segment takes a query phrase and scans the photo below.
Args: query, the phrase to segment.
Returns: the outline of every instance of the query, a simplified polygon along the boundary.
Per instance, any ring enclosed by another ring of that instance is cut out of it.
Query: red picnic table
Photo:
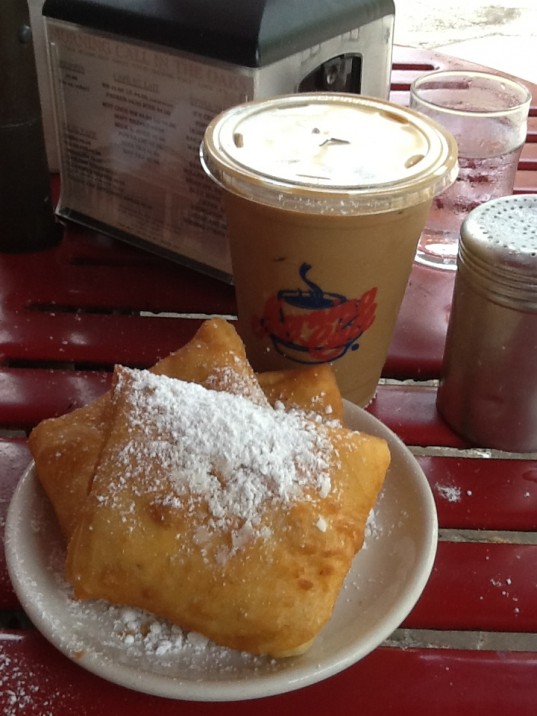
[[[422,467],[434,497],[439,521],[439,543],[432,573],[419,600],[398,628],[361,661],[318,683],[278,695],[252,700],[212,703],[163,698],[120,686],[91,673],[58,651],[26,619],[9,579],[5,558],[0,555],[0,712],[6,716],[121,714],[213,714],[217,716],[280,713],[396,715],[535,714],[537,696],[537,455],[504,454],[467,445],[444,424],[436,412],[435,401],[455,272],[433,270],[415,264],[377,396],[367,410],[403,440]],[[3,529],[10,499],[30,460],[26,435],[41,419],[62,414],[95,398],[107,389],[114,363],[145,368],[188,341],[207,315],[235,316],[233,287],[109,238],[69,225],[60,245],[35,253],[0,255],[0,524]],[[428,51],[395,47],[391,99],[406,104],[411,79],[434,68],[471,66]],[[516,193],[537,193],[537,86],[530,86],[534,100],[516,182]]]

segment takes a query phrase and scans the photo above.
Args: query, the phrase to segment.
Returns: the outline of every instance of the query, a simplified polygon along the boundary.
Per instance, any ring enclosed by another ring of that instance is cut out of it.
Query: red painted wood
[[[533,170],[537,169],[537,132],[532,138],[528,138],[528,142],[524,146],[522,151],[519,165],[522,170]]]
[[[517,172],[517,183],[515,187],[514,192],[516,194],[533,193],[537,193],[537,171],[528,171],[524,172]]]
[[[430,579],[419,601],[404,623],[406,627],[450,630],[454,629],[519,632],[537,632],[537,545],[519,545],[496,543],[440,542],[434,568]]]
[[[440,377],[447,327],[451,308],[455,271],[440,271],[415,264],[412,271],[403,301],[383,372],[384,377],[426,379]]]
[[[29,429],[45,418],[61,415],[94,400],[108,388],[110,379],[109,373],[38,369],[27,370],[22,368],[0,369],[0,384],[1,408],[0,427],[12,429]]]
[[[40,365],[49,364],[59,368],[64,364],[72,363],[80,367],[110,367],[116,363],[139,367],[151,366],[160,358],[176,350],[190,340],[201,323],[200,319],[184,320],[168,317],[144,317],[132,315],[90,313],[83,315],[75,312],[67,313],[51,311],[46,313],[20,312],[1,348],[1,358],[11,366],[30,364]]]
[[[444,528],[465,529],[506,530],[537,532],[537,464],[535,460],[509,460],[456,457],[435,457],[423,456],[417,458],[430,483],[435,499],[440,526]]]
[[[141,317],[140,312],[235,314],[234,288],[121,242],[69,225],[59,246],[33,254],[0,256],[0,430],[28,430],[43,418],[60,414],[91,401],[108,388],[111,364],[148,365],[183,344],[192,336],[201,319]],[[345,714],[355,710],[373,716],[387,715],[535,714],[537,654],[421,649],[379,648],[357,665],[319,685],[270,699],[229,704],[201,704],[161,700],[108,684],[66,659],[34,631],[12,632],[0,632],[0,712],[6,716],[124,713],[140,716],[157,709],[164,714],[271,714],[276,710],[282,713]],[[494,542],[440,542],[431,579],[404,625],[409,628],[537,632],[537,545]],[[537,531],[537,461],[436,457],[418,457],[432,488],[441,528]],[[455,274],[414,266],[384,370],[385,377],[420,380],[439,377]],[[435,409],[436,387],[418,384],[381,386],[369,409],[411,446],[467,447],[443,422]],[[435,68],[469,66],[464,62],[411,48],[394,48],[392,99],[406,105],[410,82],[422,72]],[[0,437],[0,530],[4,524],[9,499],[29,459],[24,438]],[[516,192],[537,192],[537,90],[533,85],[534,101],[516,182]],[[17,609],[2,553],[0,557],[0,609]],[[53,177],[53,192],[59,192],[58,177]]]
[[[227,284],[187,269],[174,262],[161,259],[141,250],[130,247],[126,258],[123,244],[108,239],[103,249],[98,237],[94,237],[96,245],[91,247],[88,233],[70,225],[66,228],[62,242],[57,246],[42,252],[2,256],[0,267],[0,296],[4,305],[12,309],[34,307],[81,310],[98,310],[107,309],[130,313],[142,311],[168,311],[232,313],[235,309],[233,288]]]
[[[225,703],[202,703],[162,699],[124,689],[104,681],[72,663],[35,633],[13,634],[0,637],[0,704],[4,716],[42,716],[49,713],[55,716],[99,716],[104,713],[143,716],[156,711],[163,716],[205,714],[209,716],[271,716],[275,713],[292,716],[298,713],[343,715],[361,713],[370,716],[414,716],[419,713],[431,716],[478,716],[510,713],[525,716],[534,715],[534,675],[537,668],[537,655],[523,652],[509,654],[430,649],[398,649],[381,647],[354,666],[327,680],[303,689],[266,699]]]
[[[443,421],[436,409],[436,397],[437,391],[435,386],[390,384],[379,386],[375,398],[367,409],[399,436],[407,445],[416,446],[467,447],[467,443],[453,432]]]

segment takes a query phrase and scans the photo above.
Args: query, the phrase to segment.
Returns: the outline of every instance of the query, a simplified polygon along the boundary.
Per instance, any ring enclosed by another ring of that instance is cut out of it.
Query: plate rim
[[[345,423],[350,419],[364,423],[358,430],[387,439],[391,450],[395,448],[415,481],[424,506],[423,514],[424,528],[430,538],[421,544],[421,555],[412,571],[412,577],[394,607],[380,618],[375,639],[368,638],[359,649],[353,641],[338,650],[337,658],[332,657],[326,664],[319,663],[316,668],[291,668],[289,675],[285,669],[266,674],[256,674],[254,679],[230,679],[213,682],[187,680],[162,674],[151,674],[150,684],[141,683],[139,674],[133,666],[114,663],[115,674],[110,673],[110,664],[96,652],[88,651],[83,657],[75,657],[62,636],[56,638],[46,624],[46,618],[25,588],[24,580],[30,578],[17,551],[17,532],[24,529],[22,517],[24,506],[25,491],[42,489],[35,475],[35,463],[31,462],[22,475],[11,499],[5,523],[5,550],[7,569],[15,592],[20,603],[41,635],[71,661],[92,673],[112,683],[144,693],[176,700],[187,700],[203,702],[227,702],[263,698],[297,690],[324,680],[352,666],[377,648],[402,622],[416,604],[431,574],[436,554],[438,539],[438,519],[432,490],[422,468],[403,441],[389,428],[372,414],[344,399]]]

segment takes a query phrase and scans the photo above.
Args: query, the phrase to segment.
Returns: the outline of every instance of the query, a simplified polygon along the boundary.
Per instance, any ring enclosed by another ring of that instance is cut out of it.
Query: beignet
[[[233,326],[223,319],[215,318],[204,321],[191,341],[149,369],[154,373],[197,383],[216,390],[238,393],[260,404],[267,405],[268,399],[308,411],[319,411],[324,418],[341,418],[341,399],[333,373],[327,365],[324,369],[310,368],[293,371],[279,371],[268,374],[263,383],[267,389],[267,398],[246,356],[245,347]],[[29,437],[29,447],[35,462],[39,479],[52,504],[64,536],[69,539],[79,519],[79,512],[89,492],[96,464],[105,438],[110,404],[110,394],[106,393],[96,401],[62,416],[45,420],[35,427]]]
[[[260,385],[269,402],[273,406],[278,403],[282,404],[288,409],[298,409],[308,413],[319,415],[322,419],[343,421],[343,403],[333,369],[327,364],[283,370],[262,372],[257,374]]]
[[[94,402],[62,416],[45,420],[34,428],[29,437],[29,447],[35,462],[39,479],[53,506],[63,533],[68,540],[77,523],[79,512],[89,492],[93,475],[107,429],[110,394],[106,393]],[[267,400],[246,357],[244,346],[233,326],[221,318],[204,321],[193,339],[183,347],[160,361],[150,369],[154,372],[202,384],[215,390],[225,390],[238,392],[261,404],[267,404]]]
[[[108,433],[96,467],[91,489],[68,547],[66,573],[78,599],[101,598],[115,603],[144,608],[189,630],[197,631],[225,646],[278,657],[298,653],[306,649],[330,617],[341,585],[363,540],[366,521],[384,479],[390,456],[384,440],[307,419],[303,413],[259,405],[246,398],[142,371],[117,368],[111,395],[111,411]]]
[[[140,607],[228,647],[281,657],[304,652],[330,617],[343,581],[363,541],[366,521],[384,479],[390,458],[385,441],[342,428],[342,401],[332,369],[326,365],[256,375],[246,358],[244,346],[232,325],[218,318],[204,322],[191,341],[146,372],[116,367],[111,390],[91,404],[62,417],[45,420],[32,431],[29,442],[40,481],[50,499],[68,544],[66,574],[78,599],[102,598],[119,605]]]

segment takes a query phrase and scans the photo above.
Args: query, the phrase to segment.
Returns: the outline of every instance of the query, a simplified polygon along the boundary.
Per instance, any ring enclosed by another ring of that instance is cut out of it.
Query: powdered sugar
[[[128,384],[128,427],[131,437],[116,456],[118,487],[133,481],[146,492],[161,491],[162,485],[151,481],[145,473],[151,465],[159,464],[167,482],[165,496],[159,498],[164,506],[206,504],[211,519],[203,529],[228,530],[233,526],[233,545],[236,550],[250,537],[259,524],[262,511],[267,501],[289,502],[298,498],[326,497],[331,490],[330,473],[335,453],[325,428],[310,421],[299,411],[288,412],[254,404],[244,397],[206,389],[199,385],[154,375],[146,371],[120,369],[115,396]],[[115,499],[113,490],[107,499]]]
[[[10,642],[23,642],[23,636],[9,635],[3,637],[3,642],[0,646],[0,713],[4,716],[20,716],[24,714],[39,714],[39,716],[53,716],[60,713],[81,713],[73,695],[56,686],[54,677],[50,675],[47,664],[38,662],[32,658],[28,658],[23,649],[14,648],[11,655]]]
[[[182,630],[181,628],[162,619],[158,619],[144,610],[107,605],[101,601],[93,604],[102,610],[102,617],[110,626],[110,635],[108,641],[110,648],[122,648],[131,659],[148,659],[154,664],[159,662],[163,665],[176,663],[180,660],[185,665],[189,659],[193,663],[211,661],[229,669],[233,663],[247,665],[252,668],[262,664],[265,668],[274,660],[269,657],[253,655],[219,646],[201,634]]]
[[[381,533],[381,528],[377,519],[377,511],[374,506],[370,511],[365,527],[364,536],[364,543],[363,548],[366,548],[371,540],[377,539]]]
[[[16,544],[18,549],[10,551],[12,568],[18,576],[19,592],[27,605],[29,615],[45,636],[78,663],[105,678],[127,686],[174,698],[207,700],[234,699],[260,697],[288,689],[290,684],[311,684],[341,664],[341,650],[359,655],[387,637],[386,629],[394,612],[402,617],[416,600],[416,576],[423,575],[425,567],[415,558],[432,542],[428,517],[429,503],[423,500],[419,475],[411,471],[401,456],[402,446],[392,443],[393,474],[388,480],[368,523],[366,547],[356,558],[345,583],[346,588],[325,631],[306,657],[276,661],[219,647],[191,632],[183,632],[163,621],[140,611],[118,607],[99,601],[78,602],[72,599],[72,590],[63,579],[64,547],[53,513],[37,483],[34,468],[21,482],[12,506],[8,544]],[[11,663],[0,664],[0,676],[5,693],[9,687],[14,700],[25,699],[31,690],[33,704],[43,704],[66,679],[55,676],[58,670],[45,664],[48,681],[36,672],[35,663],[15,662],[10,651]],[[64,691],[51,706],[47,705],[38,713],[81,712],[79,693]],[[349,422],[352,429],[368,431],[373,419],[353,408]],[[396,519],[405,510],[410,516],[401,526]],[[18,707],[14,705],[6,713],[15,716]],[[44,693],[35,693],[33,687],[37,684]],[[323,515],[322,502],[316,520]],[[97,698],[95,714],[100,709]]]
[[[78,601],[72,597],[72,589],[60,572],[55,575],[57,589],[74,632],[88,634],[85,645],[72,633],[69,638],[70,651],[79,654],[82,660],[88,657],[93,658],[92,652],[96,649],[103,659],[109,659],[115,664],[127,664],[144,672],[164,675],[171,678],[178,673],[193,679],[212,673],[215,680],[231,675],[239,679],[241,673],[252,674],[261,669],[267,673],[282,668],[278,661],[268,656],[260,656],[218,645],[200,633],[186,630],[141,608],[111,604],[103,600]]]
[[[435,485],[435,489],[439,496],[451,503],[459,502],[461,499],[461,488],[457,486],[451,485],[441,485],[437,483]]]
[[[254,374],[245,373],[243,360],[237,355],[233,357],[234,365],[222,367],[218,366],[213,368],[211,374],[207,379],[206,383],[206,387],[232,394],[238,394],[259,405],[268,406],[268,402],[266,397]]]

